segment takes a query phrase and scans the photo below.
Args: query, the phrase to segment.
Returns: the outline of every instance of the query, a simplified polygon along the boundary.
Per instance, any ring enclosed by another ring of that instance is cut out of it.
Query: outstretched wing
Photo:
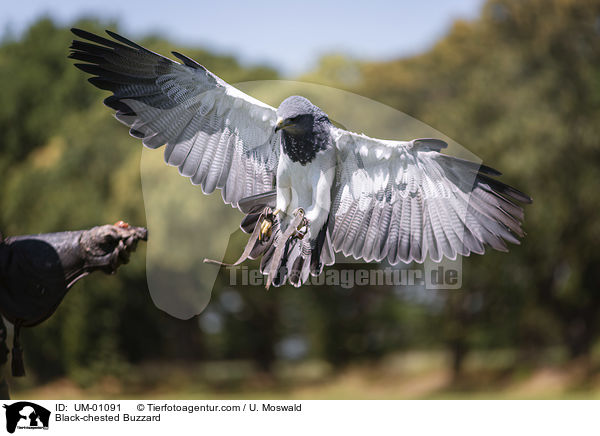
[[[369,261],[380,261],[386,259],[393,265],[399,262],[423,262],[428,254],[434,262],[445,256],[453,260],[458,254],[467,255],[472,252],[482,254],[486,244],[498,250],[507,251],[505,241],[517,244],[524,233],[521,227],[524,212],[514,201],[531,203],[530,197],[490,177],[501,175],[495,169],[440,153],[447,145],[444,141],[433,139],[419,139],[408,142],[379,140],[340,129],[333,128],[333,136],[338,152],[338,162],[329,229],[335,252]]]
[[[177,166],[181,174],[190,178],[192,183],[201,185],[203,193],[211,193],[217,188],[221,188],[224,201],[236,207],[240,199],[270,190],[274,185],[279,152],[274,131],[276,120],[276,110],[231,86],[194,61],[178,53],[172,52],[183,64],[178,63],[148,50],[112,32],[106,31],[116,42],[79,29],[72,29],[73,34],[87,41],[73,40],[69,57],[83,62],[74,65],[80,69],[95,76],[88,79],[94,86],[114,92],[103,103],[116,110],[116,117],[130,127],[130,134],[141,139],[146,147],[157,148],[166,144],[164,159],[170,165]]]

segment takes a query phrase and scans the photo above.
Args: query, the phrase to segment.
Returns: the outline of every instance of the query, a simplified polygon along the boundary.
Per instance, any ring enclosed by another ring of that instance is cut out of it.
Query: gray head
[[[277,109],[277,124],[275,130],[282,131],[281,138],[284,152],[295,162],[299,162],[303,165],[312,160],[317,152],[326,148],[329,142],[329,132],[331,124],[326,114],[319,108],[313,104],[306,98],[299,96],[291,96],[284,100]]]

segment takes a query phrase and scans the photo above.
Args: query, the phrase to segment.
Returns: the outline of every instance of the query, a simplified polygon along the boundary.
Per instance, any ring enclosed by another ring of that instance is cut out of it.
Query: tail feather
[[[269,266],[275,250],[276,246],[273,244],[268,244],[266,249],[262,257],[260,264],[260,271],[262,272],[266,271]]]
[[[333,245],[331,240],[329,228],[326,234],[322,251],[322,261],[323,265],[328,266],[335,264],[335,253],[333,249]]]
[[[305,262],[305,258],[302,256],[297,256],[291,268],[289,275],[289,282],[296,287],[299,287],[302,283],[302,272]]]
[[[289,282],[296,287],[298,287],[303,283],[302,276],[302,272],[305,266],[308,256],[306,252],[304,241],[294,239],[292,248],[291,248],[287,263],[287,268],[289,276]]]
[[[326,239],[327,229],[327,222],[317,236],[317,237],[311,244],[311,252],[310,271],[313,276],[318,276],[322,272],[323,268],[322,256],[321,255],[324,245]]]
[[[288,278],[289,273],[291,269],[288,265],[290,259],[294,260],[296,259],[291,257],[291,256],[296,244],[294,240],[289,240],[285,241],[285,248],[283,256],[277,268],[277,273],[272,283],[276,287],[284,285]],[[266,272],[268,273],[268,269]]]
[[[262,241],[256,241],[256,242],[253,248],[250,253],[249,258],[252,259],[256,259],[260,256],[264,254],[267,249],[269,248],[269,244]]]

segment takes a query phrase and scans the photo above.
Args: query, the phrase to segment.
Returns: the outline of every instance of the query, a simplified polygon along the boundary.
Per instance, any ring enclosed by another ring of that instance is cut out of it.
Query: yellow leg
[[[259,240],[262,241],[268,239],[271,235],[273,222],[271,218],[267,217],[262,221],[259,236]],[[275,216],[281,211],[277,208],[273,213],[272,215]]]

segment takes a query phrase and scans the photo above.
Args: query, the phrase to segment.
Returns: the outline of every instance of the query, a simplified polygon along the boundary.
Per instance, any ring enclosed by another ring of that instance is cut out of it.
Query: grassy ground
[[[501,354],[470,358],[461,379],[455,380],[447,369],[445,355],[429,352],[398,355],[387,358],[376,364],[355,365],[335,372],[323,362],[308,362],[298,365],[277,366],[273,376],[257,373],[248,362],[217,362],[194,365],[153,364],[131,369],[131,374],[121,378],[106,377],[85,387],[65,378],[39,386],[27,386],[32,380],[12,385],[12,397],[22,399],[116,399],[120,398],[189,399],[456,399],[600,399],[600,375],[589,370],[589,364],[582,362],[560,363],[527,369],[512,369],[506,365],[506,357]]]

